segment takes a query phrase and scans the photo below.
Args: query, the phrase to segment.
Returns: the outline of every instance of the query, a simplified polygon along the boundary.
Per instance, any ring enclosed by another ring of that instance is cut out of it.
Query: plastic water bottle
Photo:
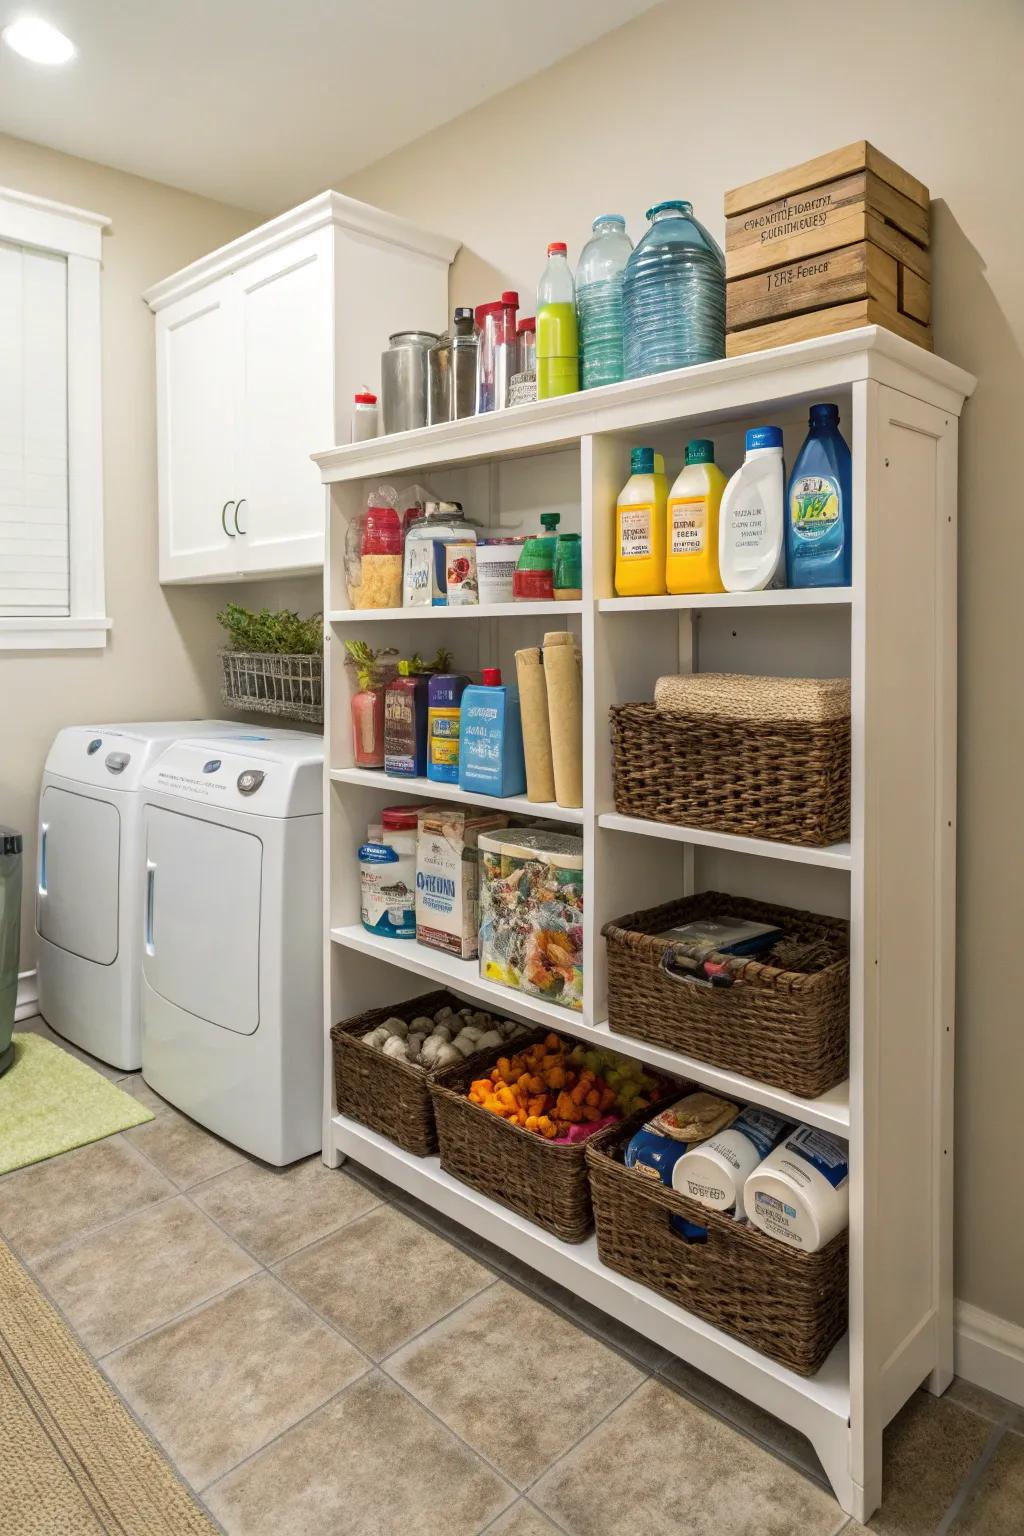
[[[575,286],[572,272],[567,263],[567,248],[564,242],[552,242],[547,247],[548,260],[538,287],[536,328],[537,398],[542,399],[560,396],[575,392],[579,389],[579,354]]]
[[[624,378],[622,304],[623,273],[633,248],[621,214],[604,214],[594,220],[592,237],[583,248],[576,273],[577,307],[579,330],[581,388],[586,389],[620,381]]]
[[[722,358],[725,354],[725,266],[722,251],[710,233],[693,217],[692,206],[688,201],[667,201],[648,209],[649,228],[627,261],[623,286],[625,378],[635,378]]]

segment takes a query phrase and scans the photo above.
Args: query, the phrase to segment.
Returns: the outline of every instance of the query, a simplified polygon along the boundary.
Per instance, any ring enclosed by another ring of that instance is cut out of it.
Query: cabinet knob
[[[227,514],[228,508],[236,504],[232,501],[228,501],[222,506],[221,515],[222,527],[225,534],[229,537],[235,537],[235,534],[227,527]],[[237,512],[236,514],[236,527],[237,525]]]
[[[234,521],[236,532],[240,535],[244,536],[247,532],[246,528],[242,527],[239,522],[239,515],[241,508],[246,502],[246,498],[239,499],[235,506]]]

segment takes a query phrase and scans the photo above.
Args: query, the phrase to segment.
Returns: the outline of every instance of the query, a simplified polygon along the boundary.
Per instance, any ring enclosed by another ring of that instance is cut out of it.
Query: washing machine
[[[188,720],[76,726],[60,730],[45,761],[39,808],[36,918],[40,1012],[54,1032],[105,1062],[128,1072],[141,1066],[141,1037],[138,1013],[138,939],[142,889],[136,848],[140,781],[147,768],[181,735],[245,735],[253,731],[238,721]]]
[[[145,772],[141,791],[141,876],[145,886],[140,997],[143,1077],[156,1092],[217,1135],[268,1163],[280,1166],[320,1150],[322,1141],[323,1083],[322,948],[323,936],[322,843],[323,749],[321,737],[236,743],[211,737],[179,740]]]

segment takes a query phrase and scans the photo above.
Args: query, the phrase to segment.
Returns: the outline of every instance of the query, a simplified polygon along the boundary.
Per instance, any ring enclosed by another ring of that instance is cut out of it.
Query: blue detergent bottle
[[[821,403],[810,406],[809,433],[797,457],[787,488],[785,524],[787,577],[790,588],[812,588],[850,585],[852,566],[851,453],[839,430],[839,409],[834,403]]]

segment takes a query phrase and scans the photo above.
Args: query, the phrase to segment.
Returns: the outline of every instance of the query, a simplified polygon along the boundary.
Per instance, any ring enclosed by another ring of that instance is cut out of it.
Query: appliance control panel
[[[284,744],[268,743],[263,751],[240,740],[177,742],[154,763],[143,779],[143,789],[221,808],[273,818],[322,813],[322,740],[311,736],[308,747],[304,742]]]

